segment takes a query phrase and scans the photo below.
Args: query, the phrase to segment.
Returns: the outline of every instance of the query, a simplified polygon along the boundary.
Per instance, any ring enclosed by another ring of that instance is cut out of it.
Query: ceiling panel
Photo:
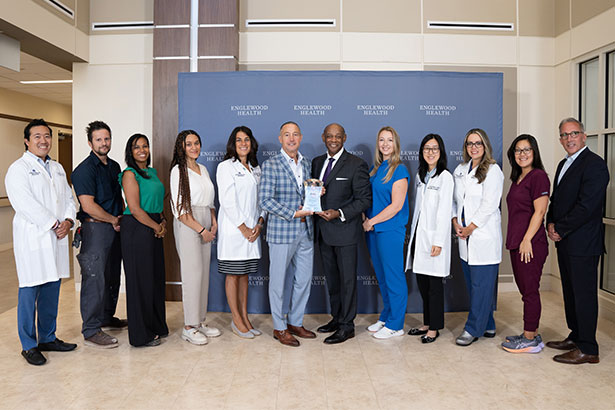
[[[18,81],[45,80],[72,80],[72,72],[25,53],[21,51],[20,60],[20,73],[0,66],[0,88],[3,88],[69,105],[72,105],[72,84],[22,84]]]

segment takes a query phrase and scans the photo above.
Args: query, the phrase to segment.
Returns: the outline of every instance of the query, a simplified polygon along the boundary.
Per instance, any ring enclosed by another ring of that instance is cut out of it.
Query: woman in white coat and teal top
[[[451,224],[445,223],[451,217],[453,190],[454,186],[453,177],[447,169],[447,161],[446,150],[442,138],[436,134],[428,134],[421,142],[419,150],[419,167],[416,179],[416,195],[411,230],[411,235],[406,262],[406,270],[410,269],[416,274],[417,282],[423,301],[424,326],[409,329],[408,335],[422,335],[421,343],[433,343],[439,335],[439,329],[444,328],[444,300],[443,277],[449,276],[450,268],[451,233]]]
[[[227,151],[223,161],[218,166],[216,175],[220,206],[219,214],[218,267],[219,272],[226,275],[225,284],[227,299],[232,316],[231,327],[234,333],[240,337],[250,339],[262,333],[253,327],[248,317],[247,308],[249,280],[249,274],[256,274],[261,254],[260,234],[263,226],[265,214],[258,207],[258,188],[261,172],[257,159],[258,144],[250,129],[245,126],[239,126],[232,130],[227,143]]]
[[[463,332],[456,340],[457,345],[468,346],[481,336],[495,337],[495,325],[493,314],[496,298],[496,286],[499,263],[501,262],[502,242],[500,203],[503,187],[504,176],[501,169],[493,158],[491,145],[485,130],[476,128],[469,130],[464,139],[463,150],[464,163],[460,164],[453,173],[455,184],[454,194],[453,227],[459,240],[459,252],[470,300],[469,314]]]

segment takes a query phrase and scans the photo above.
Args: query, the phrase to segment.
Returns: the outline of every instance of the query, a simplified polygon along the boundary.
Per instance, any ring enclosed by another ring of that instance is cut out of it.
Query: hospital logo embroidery
[[[40,172],[34,169],[32,169],[29,173],[30,175],[35,176],[40,175]]]

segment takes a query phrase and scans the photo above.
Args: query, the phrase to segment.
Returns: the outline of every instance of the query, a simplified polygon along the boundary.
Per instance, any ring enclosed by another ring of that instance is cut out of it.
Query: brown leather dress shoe
[[[567,350],[569,351],[577,348],[576,344],[571,340],[567,338],[565,340],[561,341],[550,341],[546,343],[546,346],[552,348],[560,350]]]
[[[291,334],[299,337],[308,339],[312,339],[316,338],[316,334],[313,332],[306,329],[302,326],[299,326],[287,325],[288,330]]]
[[[554,356],[553,360],[560,363],[571,364],[595,363],[599,363],[599,355],[591,355],[582,353],[578,348],[573,350],[566,353]]]
[[[298,347],[300,345],[299,341],[295,338],[286,330],[279,331],[274,329],[273,334],[274,339],[279,340],[281,344],[294,347]]]

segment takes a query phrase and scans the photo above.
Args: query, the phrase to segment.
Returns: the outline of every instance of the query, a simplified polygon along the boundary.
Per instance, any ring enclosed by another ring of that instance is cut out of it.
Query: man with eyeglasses
[[[583,124],[574,118],[566,118],[559,123],[560,142],[568,154],[558,165],[554,181],[554,185],[547,217],[547,230],[549,238],[555,242],[562,284],[566,321],[571,333],[562,341],[552,341],[547,343],[548,347],[568,351],[553,358],[556,362],[570,364],[599,363],[599,355],[596,333],[598,311],[597,288],[597,269],[600,258],[605,250],[602,218],[607,185],[609,181],[609,173],[605,161],[586,147],[586,137]]]

